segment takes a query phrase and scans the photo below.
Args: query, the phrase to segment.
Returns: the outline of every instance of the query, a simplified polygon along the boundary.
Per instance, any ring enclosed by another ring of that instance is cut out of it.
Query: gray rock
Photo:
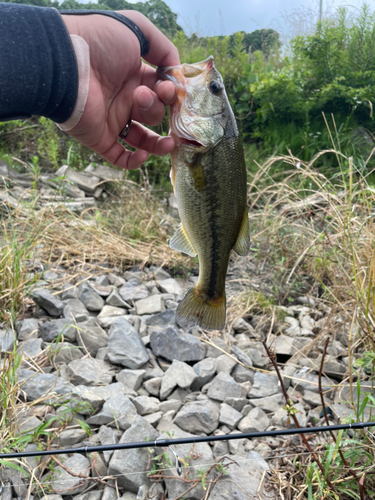
[[[144,299],[135,302],[135,306],[138,314],[139,315],[149,314],[150,315],[159,313],[165,311],[165,305],[164,298],[160,295],[152,295]]]
[[[92,289],[88,283],[83,283],[81,286],[81,290],[79,298],[81,301],[89,311],[101,311],[104,305],[104,301],[102,297]]]
[[[254,408],[238,423],[238,429],[242,432],[246,433],[255,432],[261,432],[265,430],[269,426],[270,422],[269,418],[263,410],[259,408]]]
[[[292,380],[292,384],[295,388],[297,390],[303,393],[306,389],[312,392],[319,392],[319,377],[314,373],[307,367],[303,367],[295,372],[295,378],[301,380]],[[332,390],[332,382],[324,376],[322,378],[322,390],[327,391]]]
[[[18,340],[23,341],[27,340],[30,338],[37,338],[40,334],[39,325],[37,320],[33,318],[28,318],[23,320],[16,325],[17,327]]]
[[[102,309],[98,316],[98,320],[99,320],[112,317],[120,317],[128,314],[128,313],[127,309],[119,307],[115,307],[110,305],[105,305]]]
[[[17,424],[20,434],[31,433],[42,424],[41,420],[35,416],[31,415],[26,415],[28,416],[24,416],[17,419]]]
[[[164,280],[158,281],[158,284],[162,292],[167,293],[176,294],[174,295],[179,295],[183,293],[183,291],[178,282],[173,278],[169,278]]]
[[[168,327],[167,329],[159,332],[154,331],[151,335],[151,348],[155,356],[161,356],[171,361],[176,360],[188,362],[191,361],[200,361],[205,357],[206,351],[206,347],[197,338],[190,334],[182,333],[178,333],[173,327]]]
[[[103,496],[103,491],[99,491],[91,490],[90,492],[84,493],[75,497],[74,496],[74,500],[101,500]]]
[[[106,445],[117,444],[118,440],[117,435],[114,430],[110,427],[109,427],[102,425],[99,430],[99,439],[102,446]],[[113,453],[113,451],[108,450],[110,451],[104,451],[103,454],[105,462],[108,464]]]
[[[146,286],[140,285],[138,281],[131,278],[128,282],[119,289],[119,292],[122,298],[125,302],[141,300],[146,298],[149,296],[149,292]]]
[[[97,326],[91,326],[88,322],[84,322],[79,324],[79,329],[77,333],[77,341],[78,345],[83,346],[87,349],[92,356],[96,356],[100,348],[107,347],[109,338],[108,334],[101,327]]]
[[[138,414],[142,416],[151,414],[159,411],[159,401],[157,398],[144,396],[137,396],[133,401],[134,404],[137,410]]]
[[[52,320],[44,323],[40,323],[40,332],[42,339],[46,342],[51,342],[57,339],[61,333],[64,337],[64,338],[71,342],[75,342],[76,338],[76,327],[73,320],[68,318],[64,318],[60,319]]]
[[[238,347],[235,345],[232,346],[232,351],[239,361],[243,363],[248,367],[254,366],[251,358],[243,351]]]
[[[195,434],[199,434],[203,433],[208,434],[213,432],[219,426],[219,409],[216,404],[209,400],[203,401],[195,401],[190,403],[186,403],[183,407],[177,414],[174,420],[174,422],[177,426],[186,431]]]
[[[158,396],[161,385],[162,377],[156,377],[146,381],[144,384],[144,388],[152,395],[154,396]]]
[[[137,391],[141,385],[145,374],[145,370],[134,370],[124,369],[116,374],[116,379],[123,384],[128,387],[135,391]]]
[[[106,304],[110,306],[123,308],[130,309],[130,305],[122,299],[122,298],[117,290],[116,289],[111,292],[111,293],[106,300]]]
[[[254,371],[246,368],[239,364],[237,364],[233,370],[231,374],[235,381],[239,383],[247,382],[247,381],[251,383],[251,385],[254,381]]]
[[[162,378],[160,392],[160,398],[165,399],[173,390],[177,386],[184,389],[190,388],[193,383],[198,379],[197,375],[193,368],[183,362],[176,360],[174,360],[172,364],[165,373]]]
[[[112,488],[109,486],[105,486],[103,492],[102,500],[118,500],[118,498],[119,498],[117,494],[116,489]],[[132,498],[131,500],[133,500]],[[135,498],[134,500],[136,500]]]
[[[64,317],[70,319],[70,320],[74,319],[78,322],[86,321],[89,317],[89,313],[87,309],[83,303],[78,299],[69,299],[64,301],[65,305],[63,312]]]
[[[89,480],[85,480],[81,478],[73,476],[61,467],[57,465],[51,475],[50,472],[41,478],[41,482],[46,481],[51,482],[51,488],[54,493],[59,493],[71,495],[77,494],[83,491],[89,486],[90,482]],[[82,455],[76,454],[68,458],[63,463],[66,468],[77,474],[85,474],[89,475],[88,470],[90,467],[90,463],[88,459]]]
[[[221,457],[228,454],[229,452],[229,447],[227,442],[225,441],[215,441],[212,449],[214,457],[216,458]]]
[[[61,298],[63,301],[71,298],[75,298],[78,299],[79,297],[79,288],[69,283],[68,283],[64,285],[63,286],[63,291],[61,295]]]
[[[49,494],[47,495],[42,497],[41,500],[63,500],[63,497],[61,495],[55,494]]]
[[[320,394],[309,390],[305,389],[303,396],[303,400],[308,404],[313,407],[318,406],[321,404],[321,399]]]
[[[107,181],[116,181],[124,179],[124,171],[119,169],[115,169],[111,167],[99,164],[90,164],[85,168],[84,172],[91,174],[89,175],[94,175],[102,180]],[[110,276],[117,276],[109,274],[108,277],[110,280]]]
[[[283,427],[285,422],[284,420],[286,413],[286,412],[285,408],[280,407],[273,415],[271,421],[272,421],[272,425],[279,427]]]
[[[20,342],[18,346],[17,352],[22,353],[26,358],[31,358],[35,357],[42,352],[42,344],[43,340],[39,338],[30,338],[30,339],[24,342]]]
[[[113,378],[113,372],[110,372],[108,366],[105,362],[90,358],[86,358],[73,361],[67,366],[67,374],[70,381],[75,385],[84,385],[88,386],[103,385],[107,385],[111,383]]]
[[[230,465],[227,470],[227,474],[222,476],[215,485],[210,495],[210,500],[227,500],[231,499],[242,500],[249,500],[253,498],[262,498],[262,500],[276,500],[279,494],[274,490],[267,491],[264,485],[261,486],[264,478],[264,465],[258,461],[244,461],[241,456],[234,455],[229,457],[239,465]],[[224,465],[230,463],[229,459],[225,459]]]
[[[81,429],[69,429],[63,430],[53,442],[55,444],[62,448],[66,447],[70,447],[82,441],[88,437],[87,432],[80,428]]]
[[[182,444],[175,448],[180,457],[190,457],[192,450],[196,453],[196,458],[190,461],[190,466],[186,469],[182,468],[182,476],[188,472],[190,480],[199,477],[199,471],[207,468],[207,464],[213,463],[213,457],[211,449],[208,443],[195,443],[193,449],[191,444]],[[169,463],[174,464],[171,466],[167,464],[165,476],[177,478],[175,479],[165,479],[166,488],[168,492],[168,496],[173,499],[183,495],[187,488],[186,483],[182,482],[175,467],[175,457],[170,449],[168,448],[165,450],[168,455]],[[206,494],[208,490],[203,490],[201,482],[198,482],[197,486],[188,493],[189,500],[201,500]],[[167,431],[173,433],[173,438],[183,438],[194,437],[193,435],[180,429],[175,425],[169,423]],[[168,439],[168,434],[162,434],[159,439]],[[157,447],[157,454],[163,453],[164,449]],[[213,477],[209,475],[209,480]],[[229,498],[225,500],[233,500]]]
[[[22,390],[26,395],[28,400],[31,401],[35,400],[50,393],[51,397],[53,393],[59,395],[65,395],[74,392],[74,386],[66,380],[61,377],[57,377],[56,374],[51,374],[36,372],[26,369],[21,369],[19,373],[19,381],[25,382],[22,385]],[[45,402],[49,401],[51,398],[47,398]]]
[[[238,364],[236,360],[229,356],[225,354],[222,354],[216,358],[216,369],[217,373],[221,372],[225,373],[230,374],[236,365]]]
[[[57,317],[61,316],[63,312],[64,307],[64,303],[56,296],[52,295],[50,291],[46,289],[42,289],[38,290],[34,290],[31,294],[31,297],[38,306],[47,311],[50,316]]]
[[[225,399],[224,403],[230,406],[236,410],[240,412],[242,411],[246,404],[247,405],[248,404],[248,400],[245,398],[237,398],[229,397]]]
[[[247,322],[244,318],[239,318],[234,322],[232,326],[235,332],[239,334],[243,333],[248,335],[251,337],[256,337],[258,336],[255,330],[251,324]]]
[[[264,368],[269,364],[269,360],[267,356],[265,356],[265,353],[255,348],[248,348],[246,352],[251,359],[255,367]]]
[[[220,356],[226,352],[228,353],[230,352],[230,348],[226,342],[220,338],[216,338],[211,340],[212,344],[213,344],[221,349],[218,349],[212,345],[209,345],[207,351],[207,357],[212,358],[216,358]]]
[[[269,345],[275,350],[276,354],[291,356],[297,352],[294,346],[294,338],[286,335],[278,336],[274,335],[270,335]],[[298,319],[297,322],[298,327]]]
[[[285,400],[284,396],[280,393],[274,395],[262,398],[251,399],[251,405],[252,405],[261,409],[268,413],[272,413],[277,411],[281,407],[285,407]]]
[[[149,360],[149,356],[138,332],[124,319],[120,318],[113,323],[109,331],[108,356],[111,362],[124,366],[130,369],[139,369]]]
[[[227,397],[231,397],[240,398],[242,395],[242,389],[240,385],[228,374],[224,373],[219,373],[210,384],[207,395],[210,398],[221,401],[223,402]]]
[[[151,272],[154,279],[155,280],[160,281],[165,280],[171,278],[171,275],[166,271],[162,268],[156,268],[152,267],[154,268],[150,268],[150,272]]]
[[[276,394],[279,390],[279,382],[277,376],[256,371],[253,384],[248,396],[250,399],[255,398],[262,398]]]
[[[171,399],[173,400],[162,401],[159,405],[159,409],[162,413],[173,412],[175,413],[178,412],[182,405],[182,402],[179,400],[175,400]]]
[[[231,406],[223,402],[220,406],[220,412],[219,423],[225,425],[230,429],[232,430],[237,427],[237,424],[243,419],[243,415],[238,411]]]
[[[96,176],[91,173],[86,173],[81,171],[77,171],[65,165],[64,164],[56,173],[57,176],[65,176],[66,180],[77,185],[81,189],[89,194],[93,194],[97,186],[101,182],[100,178]]]
[[[172,310],[167,310],[152,316],[146,319],[146,325],[151,327],[155,327],[164,328],[170,325],[174,325],[176,323],[175,312]]]
[[[126,282],[126,280],[122,277],[118,276],[118,275],[113,273],[109,273],[107,277],[108,277],[109,282],[116,287],[120,287],[124,285]],[[121,173],[123,174],[123,170]]]
[[[193,366],[193,368],[197,375],[197,379],[194,382],[191,387],[192,391],[196,391],[200,389],[213,378],[216,372],[217,364],[217,360],[214,358],[210,358],[208,357],[200,361]]]
[[[50,343],[47,353],[50,358],[55,364],[64,363],[69,363],[72,361],[82,358],[84,354],[81,348],[68,342],[59,342],[51,344]],[[44,348],[48,347],[48,344],[44,344]]]
[[[159,422],[163,416],[163,412],[159,411],[157,412],[143,416],[144,419],[154,427],[156,427]]]
[[[109,285],[109,281],[107,277],[105,275],[104,277],[104,281],[108,283],[107,285],[102,284],[97,281],[93,282],[89,282],[92,289],[102,297],[106,298],[107,297],[117,288],[112,285]]]
[[[147,475],[147,469],[150,459],[155,454],[150,454],[148,450],[143,448],[128,450],[116,450],[114,453],[109,465],[108,474],[118,476],[117,480],[120,487],[132,492],[137,493],[140,486],[145,485],[149,488],[152,484]],[[120,443],[126,443],[150,440],[150,442],[154,442],[158,435],[157,431],[146,420],[141,417],[137,417],[132,425],[122,436]]]
[[[133,397],[137,397],[137,393],[128,388],[121,383],[119,382],[104,386],[89,387],[82,385],[74,386],[74,394],[79,397],[80,401],[88,403],[89,405],[88,409],[81,408],[80,413],[84,414],[91,413],[100,409],[107,400],[114,396],[120,394]]]
[[[14,331],[10,328],[6,329],[0,329],[0,352],[12,352],[14,348],[14,345],[16,341],[16,337]]]
[[[87,420],[87,423],[91,425],[109,425],[113,427],[117,427],[124,430],[129,429],[134,422],[137,416],[137,411],[134,405],[126,395],[122,394],[118,394],[111,397],[105,402],[101,411]]]

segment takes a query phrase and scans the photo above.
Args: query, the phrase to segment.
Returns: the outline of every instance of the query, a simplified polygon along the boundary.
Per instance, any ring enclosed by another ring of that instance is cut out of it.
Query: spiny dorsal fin
[[[238,255],[243,256],[247,255],[250,250],[250,236],[249,231],[250,233],[249,225],[247,208],[246,208],[238,237],[233,249]]]
[[[181,223],[179,227],[170,241],[169,246],[173,249],[185,253],[193,258],[197,255],[193,248],[185,231]]]

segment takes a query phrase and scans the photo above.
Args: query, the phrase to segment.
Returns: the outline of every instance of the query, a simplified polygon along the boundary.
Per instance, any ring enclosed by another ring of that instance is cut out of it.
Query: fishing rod
[[[263,437],[288,436],[290,435],[320,433],[330,431],[363,429],[369,427],[375,427],[375,422],[366,422],[362,423],[342,424],[327,426],[286,429],[280,429],[269,431],[211,436],[200,436],[184,438],[166,439],[158,439],[151,441],[136,442],[83,447],[51,450],[5,453],[0,454],[0,459],[7,459],[45,456],[65,454],[88,453],[110,451],[136,449],[139,448],[149,448],[153,446],[166,447],[183,444],[194,444],[204,442],[226,441],[240,439],[251,439]]]

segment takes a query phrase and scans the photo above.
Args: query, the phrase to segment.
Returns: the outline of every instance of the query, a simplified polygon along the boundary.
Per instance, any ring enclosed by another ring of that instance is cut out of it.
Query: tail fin
[[[224,328],[226,315],[226,303],[225,290],[221,299],[211,300],[204,300],[197,292],[196,286],[189,290],[177,309],[176,313],[177,323],[181,326],[187,328],[194,326],[199,326],[204,329],[213,330],[220,330]]]

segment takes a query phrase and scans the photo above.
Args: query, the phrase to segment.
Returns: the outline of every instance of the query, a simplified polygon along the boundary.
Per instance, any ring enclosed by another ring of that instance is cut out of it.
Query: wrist
[[[85,40],[77,34],[79,33],[77,19],[73,16],[61,16],[64,22],[71,39],[72,44],[77,64],[78,74],[78,88],[77,99],[72,113],[68,120],[58,125],[61,130],[68,131],[72,130],[79,122],[83,114],[87,100],[89,90],[90,70],[90,53],[89,46]]]

